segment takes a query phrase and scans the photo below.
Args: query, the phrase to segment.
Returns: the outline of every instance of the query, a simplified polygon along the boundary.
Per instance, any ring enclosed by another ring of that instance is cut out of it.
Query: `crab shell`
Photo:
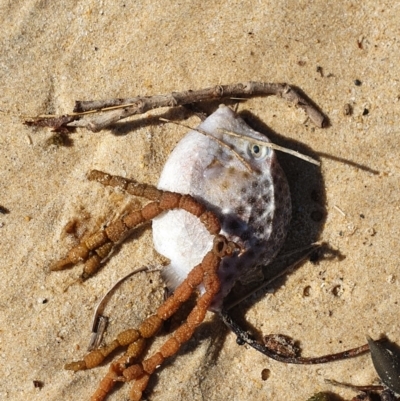
[[[243,246],[245,251],[223,260],[218,272],[221,283],[221,289],[213,302],[211,310],[217,311],[221,308],[223,300],[237,280],[245,281],[254,274],[258,267],[268,265],[280,249],[285,239],[291,216],[291,203],[290,194],[286,178],[277,160],[275,152],[260,143],[269,141],[265,136],[251,129],[236,113],[226,106],[221,106],[199,125],[198,129],[204,133],[192,130],[178,143],[164,166],[158,185],[159,189],[172,191],[191,195],[202,202],[219,216],[222,223],[221,234]],[[204,256],[212,247],[213,238],[198,219],[184,210],[173,210],[153,219],[153,239],[156,250],[170,260],[170,265],[164,269],[163,274],[169,288],[173,290],[184,280],[192,268],[201,262]],[[227,132],[232,132],[240,136],[232,136]]]

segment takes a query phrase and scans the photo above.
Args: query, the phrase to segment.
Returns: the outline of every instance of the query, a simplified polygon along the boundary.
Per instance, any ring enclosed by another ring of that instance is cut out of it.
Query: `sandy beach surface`
[[[294,204],[294,218],[286,249],[294,249],[315,240],[328,243],[332,255],[316,264],[307,262],[267,292],[236,308],[235,315],[244,317],[257,335],[281,332],[299,341],[304,355],[319,355],[365,344],[366,335],[377,338],[383,335],[400,345],[400,301],[399,246],[400,206],[399,182],[400,138],[399,127],[400,3],[385,1],[223,1],[71,1],[24,0],[16,2],[0,1],[0,273],[0,400],[88,400],[107,370],[107,365],[75,374],[63,369],[65,363],[83,357],[89,340],[92,315],[100,298],[118,279],[139,266],[160,267],[166,262],[152,247],[151,225],[136,231],[96,276],[81,284],[77,281],[83,266],[60,272],[49,272],[50,264],[64,255],[80,236],[97,229],[128,209],[143,203],[86,179],[87,172],[94,168],[156,185],[163,164],[186,128],[159,122],[158,116],[174,118],[193,126],[200,120],[186,111],[164,109],[134,118],[98,133],[80,129],[68,134],[55,134],[48,129],[25,126],[23,120],[41,114],[62,114],[72,111],[74,101],[158,94],[247,81],[286,82],[301,88],[330,119],[327,129],[314,128],[303,112],[275,97],[251,99],[238,105],[255,127],[278,143],[321,159],[321,169],[286,155],[279,155],[290,181]],[[361,385],[378,381],[369,356],[318,366],[294,366],[272,361],[246,346],[241,346],[213,313],[178,354],[155,373],[145,394],[148,400],[305,400],[321,390],[350,400],[354,392],[325,383],[326,378]],[[124,328],[135,327],[163,301],[164,288],[159,272],[136,275],[119,288],[105,310],[110,322],[105,339],[106,343]],[[115,390],[106,400],[127,400],[129,384]]]

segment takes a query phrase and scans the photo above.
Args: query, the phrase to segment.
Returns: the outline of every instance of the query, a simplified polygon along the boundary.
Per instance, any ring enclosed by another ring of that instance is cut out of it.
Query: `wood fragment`
[[[206,101],[228,98],[246,98],[258,96],[267,96],[274,95],[280,97],[304,110],[312,122],[317,126],[322,128],[326,121],[325,117],[310,100],[305,97],[297,88],[284,83],[248,82],[228,85],[218,85],[213,87],[197,90],[190,90],[163,95],[148,96],[98,101],[76,101],[73,113],[59,117],[52,116],[47,119],[42,116],[25,123],[29,125],[49,126],[55,129],[61,129],[61,127],[82,127],[97,132],[125,118],[135,115],[142,114],[154,109],[164,107],[174,107]],[[91,118],[85,116],[89,114],[102,113]]]

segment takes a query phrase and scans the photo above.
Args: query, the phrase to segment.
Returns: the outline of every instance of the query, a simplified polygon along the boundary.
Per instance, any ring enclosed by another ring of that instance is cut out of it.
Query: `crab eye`
[[[252,144],[250,143],[248,148],[250,156],[252,156],[255,160],[259,161],[265,158],[269,153],[269,148],[266,147],[258,144]]]

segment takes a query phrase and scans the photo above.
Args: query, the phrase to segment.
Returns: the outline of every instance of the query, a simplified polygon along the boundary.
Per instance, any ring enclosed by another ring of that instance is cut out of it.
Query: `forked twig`
[[[294,87],[284,83],[248,82],[228,85],[220,85],[204,89],[175,92],[165,95],[160,95],[98,101],[76,101],[73,113],[62,117],[52,116],[40,116],[25,123],[31,125],[46,125],[52,128],[57,129],[68,127],[83,127],[95,132],[99,131],[125,118],[135,115],[142,114],[152,109],[164,107],[175,107],[205,101],[227,98],[230,98],[277,95],[303,109],[314,124],[319,127],[324,127],[325,116],[302,94]],[[102,113],[91,118],[85,114]]]

